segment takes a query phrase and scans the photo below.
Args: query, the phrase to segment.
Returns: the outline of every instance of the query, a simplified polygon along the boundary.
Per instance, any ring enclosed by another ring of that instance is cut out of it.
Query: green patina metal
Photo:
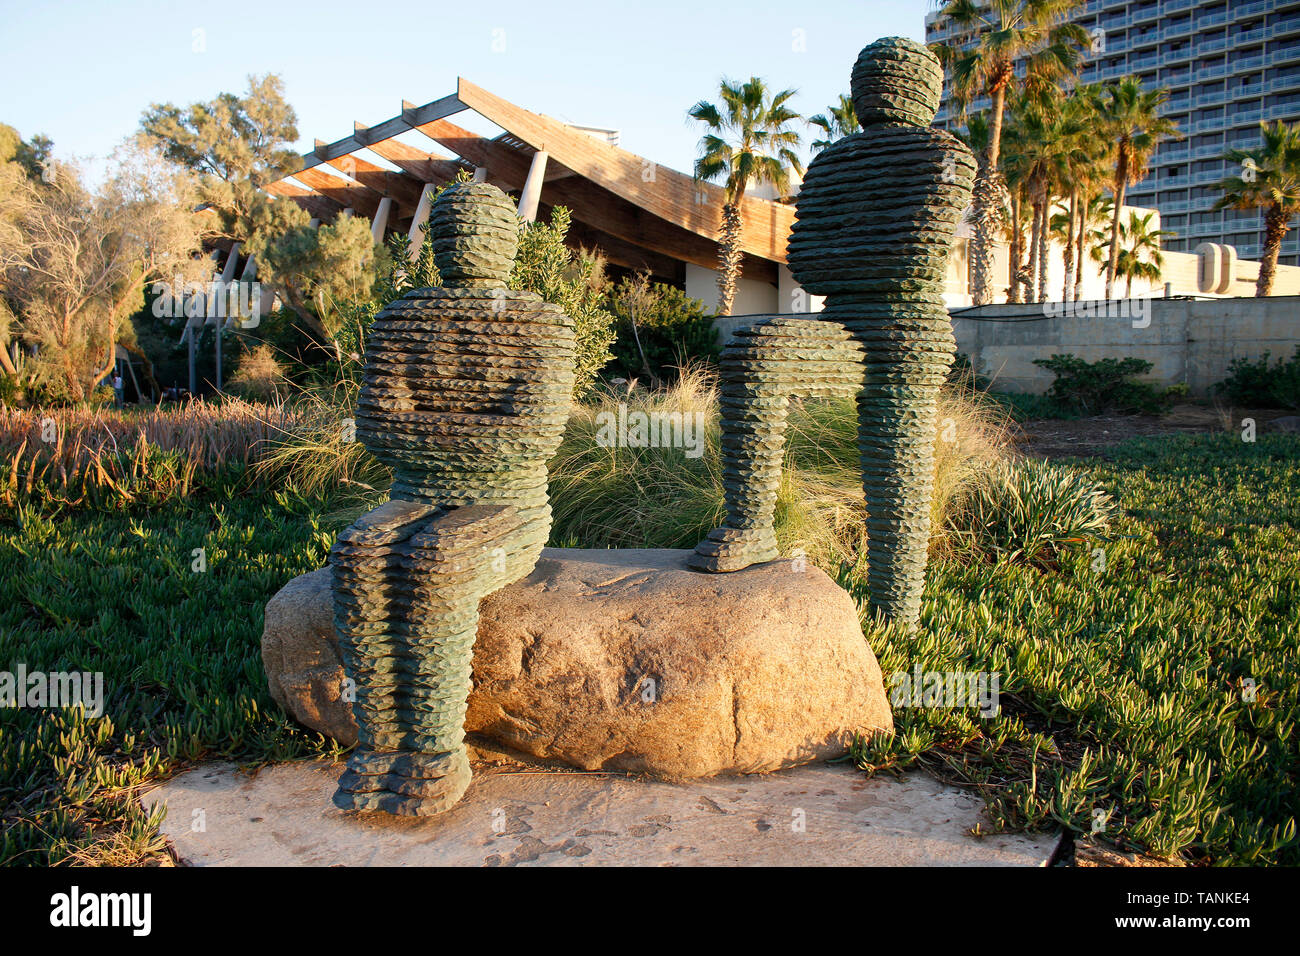
[[[790,271],[809,293],[827,297],[824,310],[816,320],[772,319],[739,333],[723,352],[723,458],[727,522],[698,545],[693,565],[701,570],[732,571],[778,556],[772,526],[789,397],[848,391],[857,395],[861,462],[868,523],[868,585],[872,605],[891,620],[913,628],[918,620],[930,530],[936,402],[956,349],[942,292],[956,227],[968,202],[976,166],[969,149],[949,133],[930,126],[941,97],[943,72],[935,56],[923,46],[903,38],[884,38],[863,49],[852,72],[852,98],[863,132],[840,139],[814,158],[800,191],[788,253]]]
[[[505,286],[517,248],[519,222],[514,204],[494,186],[467,182],[446,188],[432,207],[429,227],[443,288],[415,290],[388,305],[374,320],[367,347],[365,377],[356,412],[357,438],[395,472],[390,500],[343,531],[331,553],[336,628],[346,673],[354,684],[359,739],[333,801],[342,808],[424,816],[452,807],[468,785],[471,772],[462,738],[480,599],[530,573],[551,529],[546,463],[558,448],[567,417],[574,374],[574,323],[557,306]]]

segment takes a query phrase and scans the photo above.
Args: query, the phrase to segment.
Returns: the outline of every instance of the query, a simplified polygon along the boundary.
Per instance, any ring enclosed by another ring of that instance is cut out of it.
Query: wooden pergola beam
[[[319,193],[338,202],[342,206],[352,208],[356,214],[372,218],[377,210],[381,196],[368,188],[314,168],[309,168],[294,174],[295,179]]]
[[[393,172],[354,154],[325,161],[327,164],[381,195],[394,199],[403,215],[412,215],[419,200],[421,183],[399,172]]]
[[[421,124],[463,111],[465,107],[454,93],[420,107],[403,100],[401,113],[375,126],[355,128],[352,135],[331,143],[319,145],[311,152],[304,155],[304,170],[392,138]]]
[[[454,180],[458,172],[462,170],[472,171],[471,167],[456,160],[452,160],[419,150],[398,140],[393,139],[372,144],[368,149],[397,166],[410,176],[422,183],[430,183],[438,185]]]

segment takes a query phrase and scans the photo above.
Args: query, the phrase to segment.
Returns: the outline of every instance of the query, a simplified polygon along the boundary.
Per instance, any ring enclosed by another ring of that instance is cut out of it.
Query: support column
[[[393,201],[390,197],[383,197],[380,201],[378,208],[372,220],[372,237],[375,243],[382,245]]]
[[[418,257],[423,243],[426,226],[436,188],[433,184],[426,183],[423,187],[417,206],[409,233],[409,258],[413,263]]]
[[[519,214],[521,219],[527,222],[532,222],[536,219],[548,157],[548,153],[544,150],[539,150],[534,154],[530,168],[521,196],[519,206]]]
[[[487,175],[488,171],[486,167],[479,166],[475,168],[473,175],[473,181],[477,183],[487,182]]]

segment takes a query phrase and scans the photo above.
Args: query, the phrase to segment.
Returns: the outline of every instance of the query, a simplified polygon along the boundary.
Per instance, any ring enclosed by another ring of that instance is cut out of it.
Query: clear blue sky
[[[526,108],[579,124],[619,128],[623,147],[675,168],[689,171],[699,133],[684,112],[700,98],[715,99],[718,77],[762,76],[775,88],[798,87],[796,108],[806,115],[822,112],[846,87],[858,49],[879,36],[902,35],[922,39],[927,0],[789,0],[783,3],[668,0],[644,3],[512,2],[324,2],[104,2],[34,3],[29,0],[0,0],[0,119],[26,138],[40,132],[52,137],[59,158],[101,159],[136,128],[142,110],[155,101],[185,104],[244,89],[248,73],[278,72],[297,115],[302,151],[316,138],[331,141],[351,133],[353,119],[371,125],[396,114],[403,98],[421,104],[453,92],[458,74]],[[437,152],[437,146],[414,133],[401,138]],[[496,132],[490,124],[454,120],[480,132]]]

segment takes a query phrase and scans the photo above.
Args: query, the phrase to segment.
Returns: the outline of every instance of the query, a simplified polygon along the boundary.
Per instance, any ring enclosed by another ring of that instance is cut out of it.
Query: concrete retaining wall
[[[1208,396],[1214,384],[1225,379],[1229,364],[1236,358],[1258,359],[1266,350],[1274,358],[1289,357],[1300,343],[1300,296],[1201,300],[1153,299],[1144,303],[1148,314],[1117,307],[1121,301],[1069,303],[1070,312],[1045,317],[1043,305],[998,305],[962,310],[952,316],[959,351],[968,355],[977,373],[993,380],[995,390],[1040,393],[1053,383],[1053,374],[1033,364],[1033,360],[1069,353],[1091,362],[1103,358],[1139,357],[1154,364],[1148,380],[1165,386],[1186,383],[1192,396]],[[1050,308],[1062,310],[1058,302]]]

